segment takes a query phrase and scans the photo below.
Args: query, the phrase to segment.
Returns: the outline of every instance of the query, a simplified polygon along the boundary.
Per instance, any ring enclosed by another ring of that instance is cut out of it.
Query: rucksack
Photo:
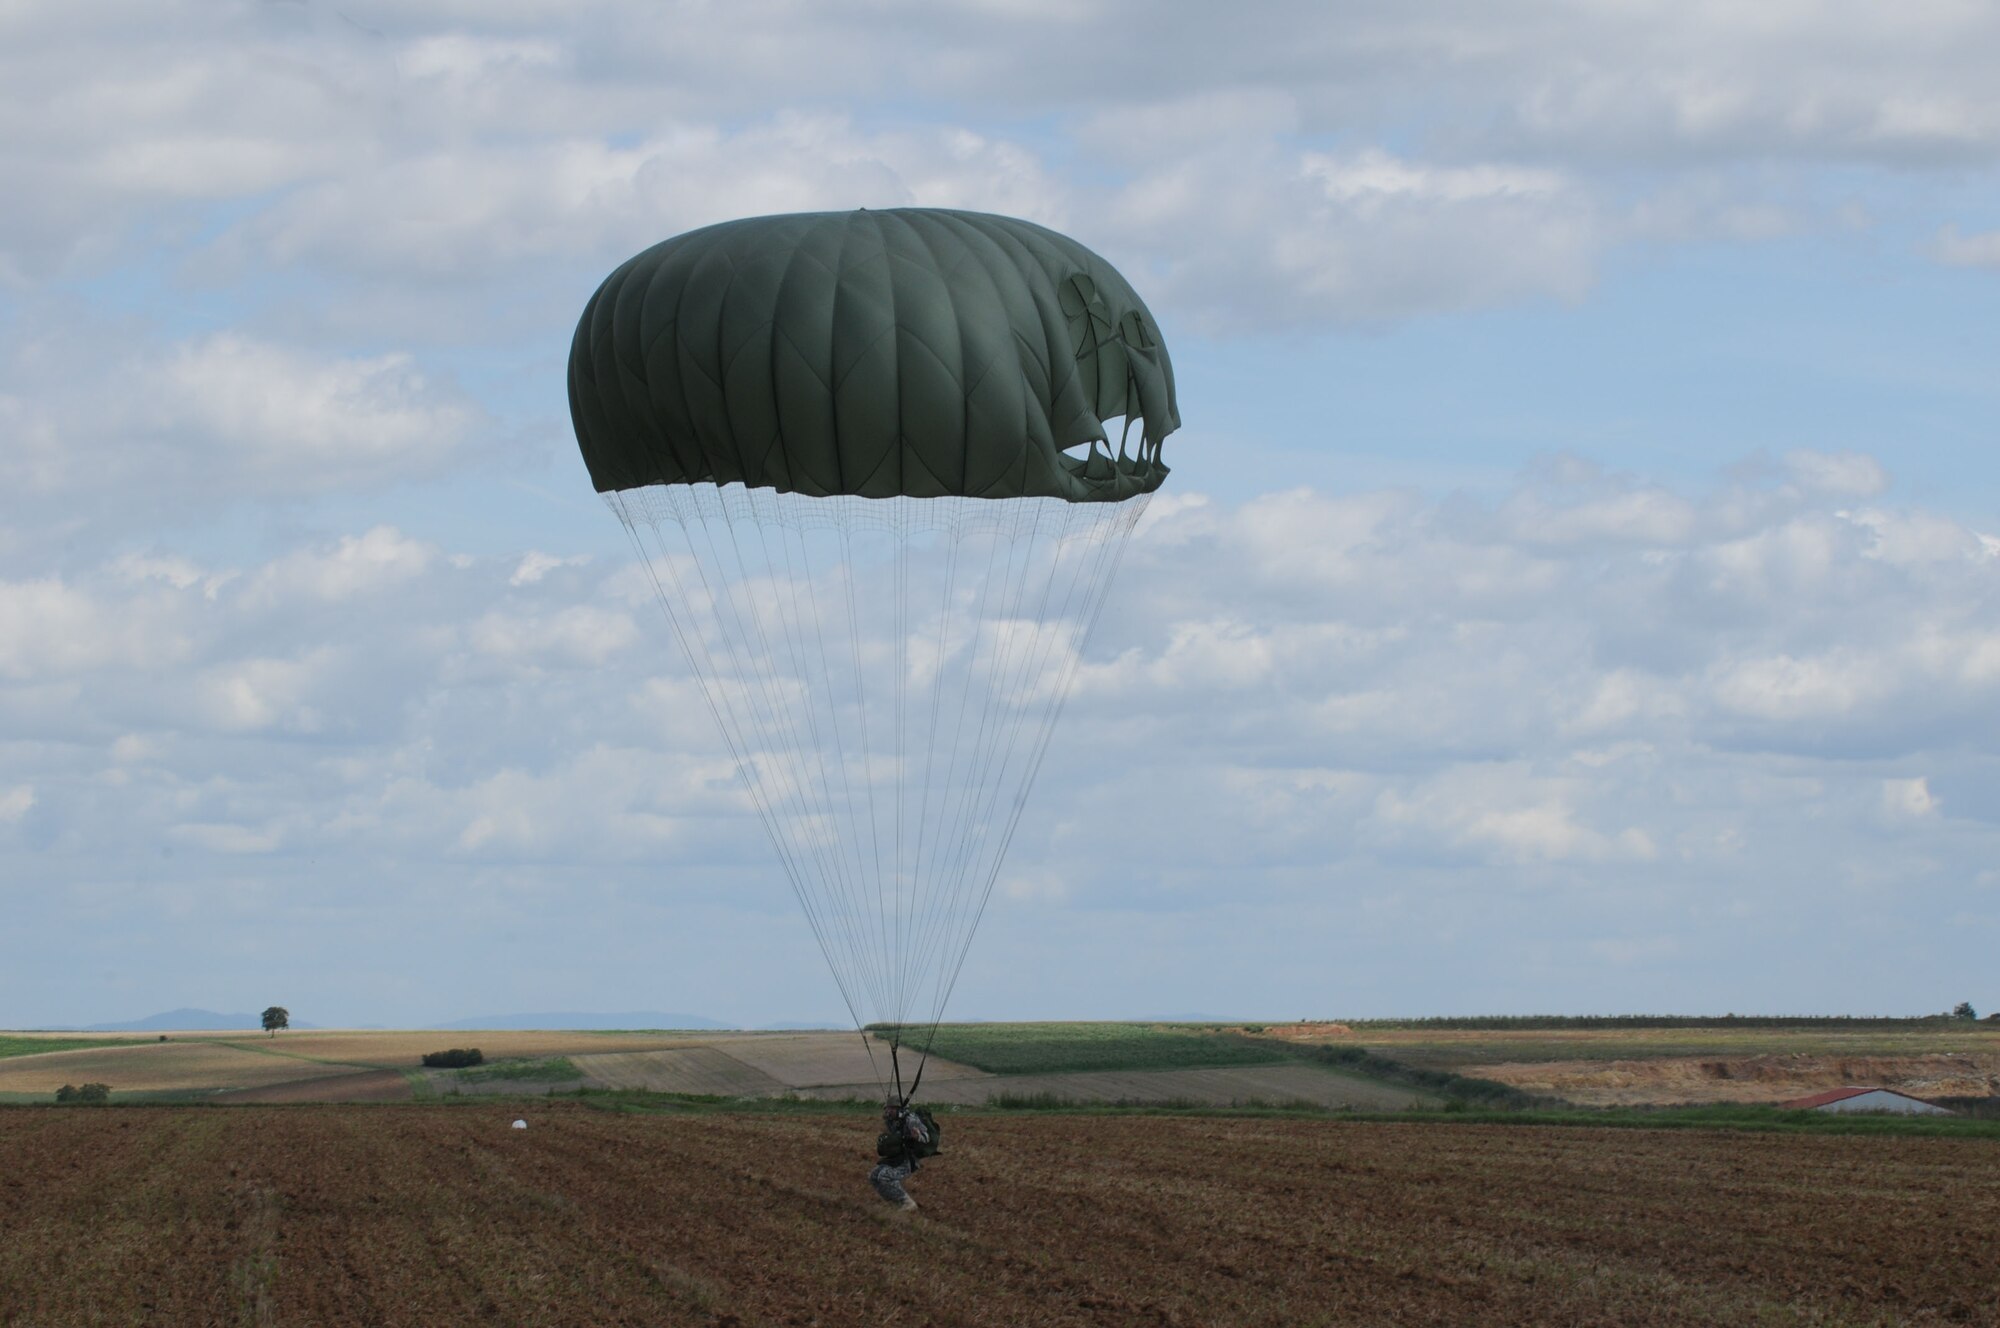
[[[941,1148],[941,1139],[940,1128],[932,1111],[922,1107],[912,1107],[910,1111],[922,1125],[925,1137],[920,1141],[912,1139],[913,1151],[918,1157],[929,1157],[937,1155]]]
[[[902,1157],[925,1158],[938,1155],[941,1145],[939,1127],[934,1115],[926,1108],[910,1107],[906,1109],[898,1130],[885,1132],[878,1137],[878,1157],[886,1159]],[[911,1117],[919,1128],[915,1130],[910,1129]]]

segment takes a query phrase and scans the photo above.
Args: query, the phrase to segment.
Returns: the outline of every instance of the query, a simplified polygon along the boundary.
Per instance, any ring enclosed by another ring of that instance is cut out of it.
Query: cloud
[[[1839,496],[1874,497],[1889,488],[1890,477],[1881,464],[1872,457],[1853,452],[1829,453],[1801,449],[1788,452],[1783,459],[1795,481],[1810,492]]]
[[[1148,281],[1149,298],[1195,316],[1213,332],[1242,333],[1305,324],[1366,324],[1540,297],[1578,299],[1594,281],[1597,258],[1610,237],[1591,197],[1553,171],[1489,163],[1466,165],[1428,162],[1372,148],[1338,155],[1263,143],[1234,142],[1183,153],[1149,166],[1109,196],[1103,207],[1113,254],[1157,275]]]
[[[1721,771],[1758,776],[1788,764],[1879,805],[1886,787],[1915,807],[1899,762],[1930,762],[1933,782],[1976,768],[2000,698],[2000,612],[1988,589],[1993,556],[1977,533],[1937,513],[1893,506],[1852,513],[1783,484],[1682,494],[1572,466],[1528,474],[1490,506],[1389,492],[1164,503],[1137,538],[1060,741],[1082,763],[1055,777],[1052,806],[1124,797],[1134,782],[1173,775],[1119,814],[1141,840],[1188,843],[1185,826],[1222,816],[1262,826],[1279,853],[1336,860],[1360,853],[1446,866],[1646,865],[1722,841],[1711,821],[1752,832]],[[748,810],[732,787],[725,748],[627,567],[562,553],[465,557],[386,525],[279,553],[258,566],[217,567],[184,554],[120,557],[76,578],[7,583],[0,678],[21,695],[64,695],[46,721],[95,747],[108,770],[190,770],[188,745],[252,737],[305,762],[212,749],[230,786],[202,787],[190,774],[130,785],[124,797],[168,797],[176,843],[231,852],[304,846],[366,826],[432,852],[634,854],[690,840],[667,822]],[[0,766],[0,785],[32,784],[52,817],[72,805],[33,765]],[[1095,877],[1062,871],[1070,897],[1088,899]],[[1033,882],[1053,864],[1024,860],[1017,881]],[[344,752],[316,774],[308,751]]]
[[[1885,809],[1893,815],[1904,817],[1919,818],[1932,816],[1939,811],[1940,803],[1930,790],[1926,777],[1888,779],[1883,781],[1883,802]]]
[[[1962,232],[1957,225],[1948,223],[1939,229],[1929,248],[1932,257],[1948,266],[1978,268],[2000,268],[2000,231]]]
[[[36,804],[35,790],[32,785],[20,784],[0,791],[0,822],[17,822]]]
[[[962,127],[865,132],[838,115],[786,112],[733,132],[700,121],[677,125],[624,147],[596,138],[505,140],[486,145],[440,145],[433,151],[391,155],[366,170],[303,186],[245,222],[221,242],[230,260],[287,265],[308,262],[355,273],[423,282],[480,279],[519,265],[585,259],[603,268],[671,234],[739,216],[864,206],[951,205],[1063,222],[1062,193],[1032,153]]]
[[[604,6],[587,32],[532,11],[379,9],[353,21],[321,6],[160,5],[121,24],[118,39],[50,14],[22,18],[0,66],[0,118],[23,124],[38,110],[55,131],[14,141],[9,161],[23,203],[0,220],[0,278],[31,285],[59,272],[95,273],[138,231],[198,283],[310,284],[325,307],[291,319],[325,329],[396,317],[417,341],[463,333],[468,305],[486,326],[528,327],[575,303],[575,286],[663,236],[716,220],[773,211],[915,204],[995,209],[1065,228],[1141,271],[1173,319],[1226,333],[1361,323],[1587,294],[1608,251],[1638,241],[1765,237],[1840,221],[1771,167],[1860,161],[1913,169],[1987,159],[2000,147],[2000,105],[1985,74],[2000,41],[1994,22],[1943,2],[1919,23],[1856,9],[1830,25],[1814,6],[1782,7],[1749,24],[1715,6],[1538,4],[1507,16],[1462,6],[1444,21],[1373,3],[1337,16],[1310,6],[1281,7],[1253,21],[1190,13],[1164,25],[1130,4],[928,10],[871,3],[801,7],[775,1],[708,10],[668,26],[636,2]],[[242,423],[259,417],[254,390],[201,363],[202,391]],[[1943,228],[1933,248],[1947,261],[1978,261],[1983,238]],[[1089,52],[1113,49],[1155,78],[1107,79]],[[854,89],[907,86],[910,106],[890,111]],[[391,356],[374,374],[410,372]]]
[[[421,575],[437,556],[437,549],[383,524],[356,536],[342,537],[330,547],[298,549],[267,564],[251,578],[244,593],[274,601],[317,600],[336,601],[388,587]]]
[[[247,502],[311,498],[339,492],[375,493],[403,482],[432,478],[467,459],[466,444],[490,417],[448,381],[434,380],[408,354],[332,355],[235,333],[206,335],[164,343],[126,328],[58,317],[28,333],[0,334],[0,426],[7,429],[9,446],[0,452],[0,503],[18,542],[31,531],[92,532],[111,539],[133,527],[162,528],[208,518]]]
[[[1033,915],[1071,930],[1140,914],[1173,931],[1223,897],[1241,914],[1340,908],[1328,929],[1429,927],[1436,944],[1492,909],[1516,921],[1574,913],[1581,947],[1659,913],[1655,935],[1700,949],[1696,917],[1727,911],[1752,936],[1814,880],[1852,881],[1859,898],[1972,880],[1999,845],[2000,610],[1981,533],[1930,510],[1885,501],[1855,512],[1773,470],[1685,493],[1569,461],[1535,467],[1490,503],[1389,492],[1164,502],[1135,540],[993,903],[998,930]],[[222,564],[174,545],[6,588],[18,622],[68,624],[62,632],[0,631],[0,708],[16,737],[0,746],[0,872],[39,873],[60,848],[63,880],[141,879],[204,912],[228,890],[307,880],[319,861],[366,875],[502,880],[481,917],[561,909],[579,872],[649,908],[790,917],[758,820],[693,682],[621,559],[556,548],[468,555],[394,526],[282,547],[259,563]],[[369,900],[376,926],[414,925],[420,894]],[[322,913],[355,907],[331,884],[299,887]]]

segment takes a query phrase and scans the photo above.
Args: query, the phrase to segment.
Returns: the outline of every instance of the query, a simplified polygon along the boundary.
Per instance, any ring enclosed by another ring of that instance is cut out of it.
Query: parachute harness
[[[1083,669],[1082,652],[1106,603],[1106,593],[1149,494],[1109,503],[1030,498],[815,496],[708,483],[673,483],[605,493],[633,541],[693,676],[662,681],[669,696],[697,692],[711,715],[859,1032],[886,1025],[898,1100],[912,1097],[1060,715]],[[915,1078],[904,1094],[899,1056],[905,1031],[927,1026]],[[888,1087],[869,1047],[879,1087]]]

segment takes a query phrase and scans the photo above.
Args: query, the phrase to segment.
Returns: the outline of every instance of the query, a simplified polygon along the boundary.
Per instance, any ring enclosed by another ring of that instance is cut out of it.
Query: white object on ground
[[[527,1123],[524,1119],[517,1119],[512,1122],[512,1128],[518,1130],[524,1130],[528,1128]]]

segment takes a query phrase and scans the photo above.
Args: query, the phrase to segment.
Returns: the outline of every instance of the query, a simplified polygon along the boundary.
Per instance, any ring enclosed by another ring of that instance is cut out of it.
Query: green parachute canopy
[[[996,885],[1130,536],[1167,473],[1160,444],[1179,424],[1171,365],[1150,311],[1111,265],[1073,240],[1017,219],[932,208],[761,217],[713,226],[663,242],[622,264],[594,294],[576,330],[568,371],[574,427],[594,485],[626,528],[686,661],[685,675],[661,680],[669,704],[708,710],[855,1024],[892,1029],[885,1087],[905,1098],[904,1031],[921,1067]]]
[[[708,483],[817,496],[1031,498],[1113,503],[1155,490],[1166,476],[1159,445],[1179,424],[1171,365],[1154,318],[1124,278],[1104,259],[1067,237],[1022,220],[943,208],[773,215],[721,223],[666,240],[627,261],[604,281],[583,313],[571,347],[569,389],[575,432],[597,491]],[[1126,421],[1114,454],[1103,422]],[[1134,419],[1143,421],[1136,447],[1126,449]]]

